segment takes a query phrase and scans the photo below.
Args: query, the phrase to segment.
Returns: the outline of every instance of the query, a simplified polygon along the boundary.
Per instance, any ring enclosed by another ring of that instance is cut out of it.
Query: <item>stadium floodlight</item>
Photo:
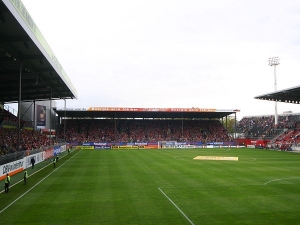
[[[280,64],[279,61],[279,57],[272,57],[270,58],[269,59],[269,66],[274,66],[274,90],[276,93],[277,89],[277,85],[276,72],[276,66]],[[278,123],[278,119],[277,106],[277,101],[275,101],[275,125],[279,124]]]
[[[269,58],[269,65],[271,66],[275,66],[280,64],[279,61],[279,57],[273,57]]]

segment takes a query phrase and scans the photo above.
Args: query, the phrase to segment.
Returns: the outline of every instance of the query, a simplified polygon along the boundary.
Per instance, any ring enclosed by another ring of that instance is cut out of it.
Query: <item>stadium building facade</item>
[[[215,147],[236,146],[235,137],[230,137],[226,129],[228,116],[234,116],[236,121],[236,114],[240,110],[226,110],[195,108],[132,108],[128,107],[124,108],[118,107],[88,107],[90,108],[70,109],[57,109],[56,112],[60,121],[58,133],[58,137],[67,141],[73,146],[80,146],[77,148],[86,149],[142,149],[165,148],[192,148]],[[207,133],[213,133],[213,130],[208,130],[212,123],[216,123],[218,127],[220,125],[223,139],[217,139],[215,134],[208,137]],[[81,138],[77,138],[69,134],[70,126],[76,123],[76,133],[81,133]],[[144,131],[151,132],[150,126],[158,125],[156,130],[157,134],[152,137],[142,134]],[[110,130],[103,135],[104,130],[100,128],[109,123]],[[98,131],[99,133],[99,128],[103,138],[93,134]],[[94,131],[91,127],[96,125],[98,126]],[[135,123],[135,129],[129,124]],[[164,130],[164,134],[160,134],[160,130]],[[193,129],[193,133],[191,136],[191,131],[187,129]],[[79,126],[85,127],[82,130]],[[123,129],[123,134],[119,131]],[[138,135],[134,130],[138,130]],[[226,124],[224,128],[222,124]]]

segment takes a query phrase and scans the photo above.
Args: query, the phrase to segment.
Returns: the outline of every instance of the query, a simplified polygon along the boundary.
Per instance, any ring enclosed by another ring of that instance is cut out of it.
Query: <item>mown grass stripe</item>
[[[160,188],[158,188],[161,193],[172,203],[175,207],[186,219],[191,225],[195,225],[194,224],[186,214],[178,207],[166,193]]]
[[[28,190],[25,192],[12,202],[0,211],[0,214],[5,211],[5,210],[11,206],[20,199],[33,189],[47,178],[52,174],[55,172],[65,164],[79,153],[78,151],[76,154],[71,157],[71,158],[66,161],[61,165],[54,170],[50,173],[37,183]],[[15,185],[20,182],[22,181],[20,181],[15,184],[13,185]],[[42,168],[44,168],[48,166],[48,165],[44,167]],[[37,170],[36,172],[38,172]]]

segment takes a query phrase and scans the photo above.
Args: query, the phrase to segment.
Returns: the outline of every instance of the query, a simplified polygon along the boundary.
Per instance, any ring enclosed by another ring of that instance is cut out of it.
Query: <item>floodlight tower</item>
[[[269,66],[274,66],[274,90],[276,93],[277,89],[277,85],[276,72],[276,66],[280,64],[279,61],[279,57],[272,57],[270,58],[269,59]],[[277,106],[277,101],[275,101],[275,125],[279,124],[278,123],[278,119]]]

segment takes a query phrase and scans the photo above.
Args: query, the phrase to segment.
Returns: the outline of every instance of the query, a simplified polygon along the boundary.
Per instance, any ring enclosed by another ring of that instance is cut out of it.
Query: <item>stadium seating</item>
[[[10,153],[13,153],[19,150],[27,150],[38,149],[44,146],[50,146],[50,139],[45,135],[38,131],[34,131],[33,129],[25,129],[28,128],[32,128],[32,123],[21,120],[20,141],[20,148],[18,148],[18,128],[17,130],[18,124],[18,117],[12,114],[8,111],[4,109],[1,109],[2,120],[0,124],[0,156]]]
[[[36,149],[40,148],[44,146],[49,146],[50,142],[49,138],[45,135],[41,134],[39,131],[29,130],[24,129],[20,131],[20,139],[21,141],[20,146],[20,150],[29,150]],[[17,129],[13,128],[0,128],[0,155],[16,152],[18,149],[18,134]]]
[[[190,141],[199,141],[206,142],[210,141],[215,142],[232,140],[227,131],[218,120],[151,120],[147,119],[143,120],[136,120],[122,119],[118,120],[108,119],[77,119],[68,119],[66,122],[66,129],[64,129],[64,121],[61,123],[61,127],[59,133],[59,138],[65,139],[67,141],[86,142],[84,141],[97,142],[136,142],[169,141],[177,141],[181,142]]]
[[[250,138],[265,139],[270,141],[269,145],[273,148],[284,150],[289,150],[293,145],[297,145],[300,141],[300,121],[300,114],[283,114],[278,116],[278,123],[279,124],[275,125],[275,119],[273,115],[265,116],[261,116],[245,117],[240,120],[237,126],[238,132],[243,133],[245,138]]]
[[[58,139],[62,139],[71,142],[83,143],[84,142],[147,142],[170,141],[185,142],[189,141],[200,142],[216,142],[233,141],[233,139],[218,120],[195,120],[141,119],[68,119],[61,122],[58,134]],[[272,140],[272,143],[279,148],[288,149],[291,145],[300,143],[300,115],[297,114],[293,115],[279,115],[279,124],[274,125],[274,115],[245,117],[240,120],[237,125],[238,132],[244,133],[246,137],[253,138],[260,138]],[[21,131],[21,144],[20,149],[25,150],[37,149],[51,144],[49,138],[38,131],[23,129]],[[17,151],[18,133],[16,128],[2,128],[0,130],[0,155]],[[2,117],[2,125],[15,124],[19,121],[17,117],[3,109],[0,114]],[[23,126],[27,122],[22,122]],[[66,129],[63,127],[66,123]]]

